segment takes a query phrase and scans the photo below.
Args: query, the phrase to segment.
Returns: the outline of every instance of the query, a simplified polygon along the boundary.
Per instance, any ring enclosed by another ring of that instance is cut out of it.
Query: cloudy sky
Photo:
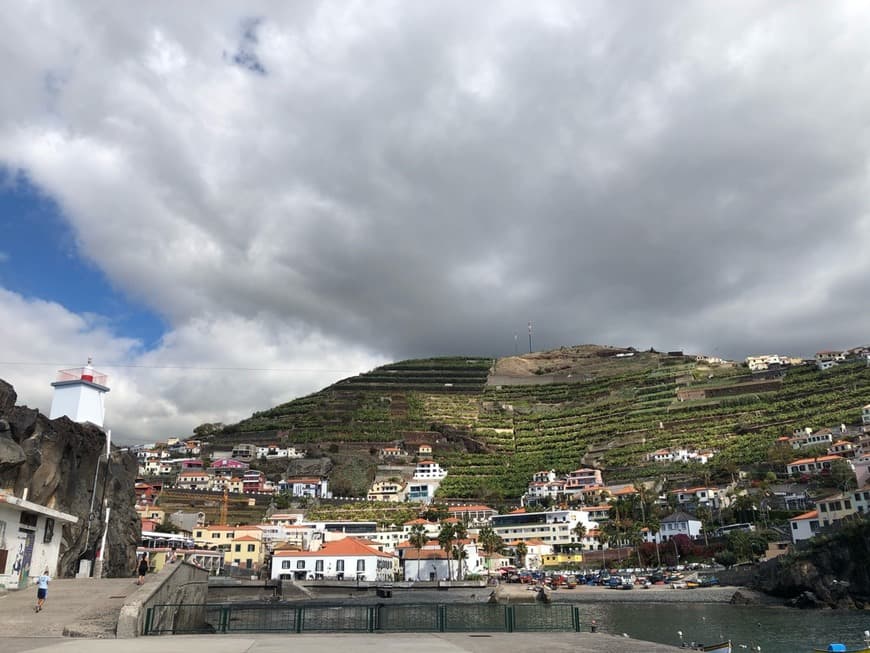
[[[146,441],[189,433],[197,423],[237,419],[388,361],[420,356],[459,354],[510,355],[527,347],[526,323],[533,320],[535,349],[590,343],[677,349],[736,357],[771,351],[795,354],[870,342],[870,3],[856,2],[376,2],[211,3],[127,2],[19,2],[0,27],[0,377],[15,385],[21,403],[48,411],[55,370],[94,358],[96,367],[110,375],[107,424],[121,441]]]

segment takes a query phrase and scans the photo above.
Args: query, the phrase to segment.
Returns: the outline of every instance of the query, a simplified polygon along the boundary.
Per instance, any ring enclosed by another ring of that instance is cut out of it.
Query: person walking
[[[146,553],[143,553],[140,558],[138,564],[137,571],[138,569],[138,576],[137,585],[143,585],[145,580],[146,575],[149,567]]]
[[[43,608],[44,603],[47,595],[48,584],[51,579],[49,575],[49,570],[46,568],[43,573],[37,579],[37,603],[35,608],[35,612],[40,612]]]

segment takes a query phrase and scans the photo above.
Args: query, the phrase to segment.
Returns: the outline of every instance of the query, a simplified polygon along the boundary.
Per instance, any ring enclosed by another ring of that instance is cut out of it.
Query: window
[[[290,569],[291,565],[291,562],[287,560],[283,561],[282,562],[282,569]]]
[[[827,512],[827,504],[820,504],[819,507],[821,512]]]
[[[797,530],[798,526],[797,522],[792,522],[792,528],[793,530]]]
[[[358,559],[357,562],[356,569],[358,573],[363,572],[365,572],[365,569],[366,563],[364,559]]]
[[[303,560],[298,560],[297,563],[296,568],[299,569],[304,569],[305,567],[305,561]]]
[[[44,532],[44,536],[43,543],[49,543],[53,540],[53,535],[55,522],[53,518],[46,518]]]
[[[318,572],[323,572],[324,564],[323,560],[316,560],[315,565],[315,571]]]
[[[235,544],[235,549],[234,547],[235,552],[241,552],[241,545],[239,544]]]
[[[247,547],[247,551],[249,552],[253,552],[256,550],[256,546],[253,544],[248,544]]]
[[[851,509],[852,507],[851,501],[847,499],[845,500],[844,501],[845,509]]]

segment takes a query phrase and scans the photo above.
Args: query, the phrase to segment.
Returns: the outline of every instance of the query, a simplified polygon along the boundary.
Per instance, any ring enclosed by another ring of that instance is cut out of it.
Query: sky
[[[55,2],[32,0],[3,15],[0,39],[0,377],[15,386],[20,402],[48,413],[55,371],[93,359],[96,369],[109,374],[106,424],[116,441],[134,443],[187,435],[201,422],[232,422],[390,361],[438,355],[510,355],[527,350],[527,322],[532,321],[534,350],[590,343],[713,354],[733,358],[762,353],[803,354],[870,343],[870,37],[870,3],[551,1],[469,2],[337,1],[186,3]]]

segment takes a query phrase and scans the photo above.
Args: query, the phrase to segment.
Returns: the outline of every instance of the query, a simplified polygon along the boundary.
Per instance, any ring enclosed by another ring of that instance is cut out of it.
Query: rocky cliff
[[[17,396],[11,385],[0,379],[0,487],[21,497],[27,489],[27,500],[77,516],[79,523],[64,526],[59,573],[64,576],[74,575],[82,558],[92,559],[100,544],[105,517],[104,500],[110,511],[106,558],[103,573],[107,576],[129,576],[134,565],[136,546],[140,536],[140,523],[134,510],[135,499],[134,484],[137,471],[136,460],[128,453],[114,450],[106,461],[106,435],[94,425],[74,423],[66,417],[50,420],[36,410],[15,405]]]
[[[743,584],[784,600],[788,606],[806,608],[870,608],[870,567],[867,563],[870,558],[870,520],[861,520],[845,525],[836,532],[818,536],[804,548],[793,553],[750,568],[743,568],[743,575],[722,574],[722,579],[734,584]]]

